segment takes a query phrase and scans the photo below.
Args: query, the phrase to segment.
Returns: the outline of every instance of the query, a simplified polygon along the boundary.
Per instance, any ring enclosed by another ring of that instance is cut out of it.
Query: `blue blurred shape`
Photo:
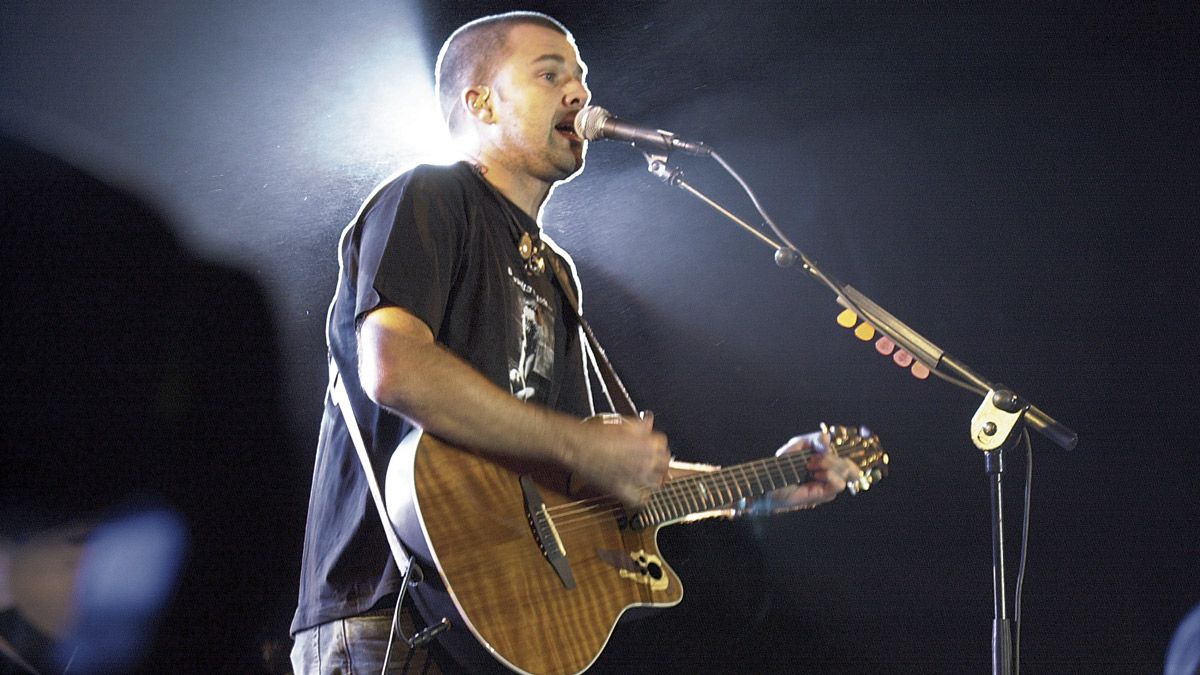
[[[1180,623],[1172,639],[1167,652],[1164,669],[1164,675],[1195,675],[1200,672],[1200,605],[1196,605]]]
[[[122,671],[134,667],[146,652],[157,620],[175,588],[187,545],[186,527],[179,516],[168,510],[150,510],[123,516],[99,525],[88,537],[76,583],[77,622],[74,630],[61,647],[60,657],[72,672],[90,673]]]

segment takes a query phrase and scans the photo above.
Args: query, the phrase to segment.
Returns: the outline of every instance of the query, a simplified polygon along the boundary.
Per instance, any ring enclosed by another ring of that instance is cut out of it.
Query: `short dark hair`
[[[445,42],[440,51],[435,69],[436,88],[443,117],[453,134],[462,125],[462,114],[458,99],[465,88],[488,81],[494,74],[496,66],[502,59],[510,30],[519,25],[530,24],[545,27],[570,37],[570,33],[560,22],[545,14],[528,11],[516,11],[479,18],[467,23],[455,30]]]

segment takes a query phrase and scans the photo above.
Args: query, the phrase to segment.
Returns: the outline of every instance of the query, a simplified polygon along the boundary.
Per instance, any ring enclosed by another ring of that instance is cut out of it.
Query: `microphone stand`
[[[971,421],[970,431],[973,444],[984,453],[984,468],[989,478],[991,511],[994,618],[992,636],[992,675],[1012,675],[1014,662],[1011,623],[1007,611],[1002,497],[1003,451],[1013,445],[1028,425],[1067,451],[1077,446],[1077,434],[1007,388],[990,382],[942,350],[851,286],[843,284],[818,268],[812,260],[792,244],[761,207],[752,192],[739,175],[714,151],[709,155],[732,175],[747,193],[778,241],[752,226],[687,183],[680,169],[670,165],[666,153],[643,152],[650,173],[672,186],[682,189],[720,213],[773,249],[775,264],[786,268],[801,260],[801,270],[834,292],[840,305],[849,309],[929,368],[930,372],[951,383],[983,396],[982,402]]]

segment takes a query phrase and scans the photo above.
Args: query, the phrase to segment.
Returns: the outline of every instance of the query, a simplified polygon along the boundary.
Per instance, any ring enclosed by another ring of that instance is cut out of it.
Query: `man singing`
[[[495,456],[552,462],[573,479],[614,497],[633,511],[666,479],[670,462],[667,441],[648,419],[619,424],[579,424],[592,413],[580,325],[552,270],[566,255],[545,243],[537,217],[553,186],[582,171],[586,143],[573,132],[574,117],[589,100],[584,67],[571,34],[556,20],[538,13],[516,12],[478,19],[457,29],[441,48],[436,75],[441,107],[452,134],[467,148],[467,159],[449,167],[419,166],[387,182],[373,193],[340,238],[340,278],[326,326],[330,357],[338,369],[378,474],[401,439],[414,425],[447,442]],[[380,673],[400,580],[342,414],[327,395],[315,465],[305,539],[298,610],[292,623],[296,673]],[[458,620],[433,649],[410,650],[397,640],[389,672],[473,672],[496,667]],[[758,504],[764,510],[789,510],[832,500],[858,472],[853,463],[817,453],[809,461],[812,482],[772,492]],[[454,612],[453,604],[432,573],[411,593],[420,611],[406,615],[406,631]],[[820,441],[812,434],[789,445],[788,451],[808,449]]]

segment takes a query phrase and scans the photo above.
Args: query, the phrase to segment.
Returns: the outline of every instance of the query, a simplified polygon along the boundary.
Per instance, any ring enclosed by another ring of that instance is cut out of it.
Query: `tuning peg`
[[[851,495],[857,495],[859,492],[868,490],[871,486],[871,481],[867,473],[864,473],[857,478],[847,481],[846,489],[850,492]]]

